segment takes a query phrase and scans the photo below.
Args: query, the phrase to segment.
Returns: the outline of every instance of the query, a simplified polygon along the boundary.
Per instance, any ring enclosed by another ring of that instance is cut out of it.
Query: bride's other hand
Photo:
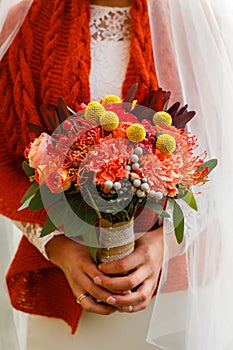
[[[113,313],[116,309],[115,307],[108,304],[98,302],[95,300],[106,301],[112,294],[100,286],[96,285],[93,281],[94,277],[98,275],[102,277],[103,275],[98,269],[89,252],[85,246],[70,239],[63,235],[59,235],[50,240],[46,246],[46,251],[49,259],[63,271],[76,299],[82,294],[87,295],[81,300],[81,305],[86,311],[105,315]]]
[[[98,274],[94,280],[96,284],[100,285],[105,288],[114,292],[107,301],[110,304],[115,306],[121,310],[128,312],[132,312],[139,311],[147,307],[157,287],[162,266],[164,246],[163,239],[163,228],[161,227],[154,231],[151,231],[146,233],[136,241],[135,251],[124,259],[117,261],[99,265],[100,270],[105,274],[104,275]],[[105,275],[120,274],[128,274],[128,275],[120,277],[109,277]],[[118,295],[124,291],[125,291],[126,295]],[[131,289],[132,293],[126,293]]]

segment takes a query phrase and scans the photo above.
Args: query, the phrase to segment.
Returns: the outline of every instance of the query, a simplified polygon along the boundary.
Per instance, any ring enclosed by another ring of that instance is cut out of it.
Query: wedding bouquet
[[[194,210],[198,210],[192,186],[205,183],[210,172],[217,164],[216,158],[205,162],[206,152],[197,155],[196,150],[198,146],[196,137],[183,129],[186,123],[195,115],[195,111],[187,111],[187,105],[181,108],[179,101],[168,108],[170,93],[162,90],[147,90],[135,101],[134,97],[137,86],[133,85],[124,100],[114,95],[105,96],[100,102],[92,101],[86,105],[81,103],[77,112],[71,111],[62,99],[58,98],[58,106],[41,107],[41,111],[46,127],[31,124],[27,125],[37,136],[24,151],[26,159],[23,163],[23,168],[32,183],[22,199],[21,211],[27,207],[32,210],[46,209],[48,215],[43,228],[41,236],[45,236],[56,229],[63,230],[66,235],[74,238],[80,235],[87,245],[94,245],[93,240],[96,235],[96,226],[99,227],[98,235],[99,257],[100,261],[115,260],[132,252],[134,248],[134,219],[139,220],[144,208],[149,208],[156,212],[157,218],[172,216],[177,243],[182,243],[184,231],[184,216],[178,198],[184,201]],[[167,214],[167,206],[172,214]]]

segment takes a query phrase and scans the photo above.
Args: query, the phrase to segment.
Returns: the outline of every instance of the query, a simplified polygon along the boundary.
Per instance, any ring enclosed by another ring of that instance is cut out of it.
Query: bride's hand
[[[103,273],[107,275],[118,274],[125,274],[131,271],[128,275],[121,277],[110,277],[100,274],[94,279],[95,283],[109,290],[115,291],[110,297],[107,302],[126,312],[139,311],[147,307],[155,291],[158,284],[163,258],[163,251],[164,247],[163,240],[163,228],[161,227],[158,229],[147,233],[137,240],[135,251],[127,257],[121,260],[113,262],[102,264],[99,267]],[[126,295],[119,295],[117,291],[120,293],[125,290]],[[130,289],[132,292],[127,294]]]
[[[70,239],[63,235],[58,235],[49,241],[46,246],[46,251],[49,259],[63,271],[75,297],[78,298],[80,295],[88,293],[81,301],[81,306],[87,311],[105,315],[113,313],[116,309],[115,307],[104,303],[97,302],[95,300],[106,301],[112,294],[100,286],[96,285],[93,280],[97,275],[102,277],[103,275],[97,267],[85,246]]]

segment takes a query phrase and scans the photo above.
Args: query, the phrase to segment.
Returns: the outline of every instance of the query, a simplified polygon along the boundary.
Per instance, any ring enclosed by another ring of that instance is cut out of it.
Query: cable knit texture
[[[89,76],[91,67],[90,52],[90,9],[89,0],[46,1],[35,0],[22,26],[13,43],[0,64],[0,94],[1,98],[0,113],[0,213],[16,220],[43,224],[45,219],[45,211],[16,211],[20,205],[20,200],[29,186],[29,181],[21,169],[24,148],[34,136],[30,134],[26,124],[29,121],[33,123],[42,124],[39,109],[40,105],[57,102],[57,97],[62,96],[70,107],[75,110],[80,102],[89,102],[90,96]],[[81,307],[76,303],[75,299],[62,271],[44,258],[24,237],[21,242],[19,248],[7,274],[7,282],[12,304],[15,308],[30,313],[62,318],[71,326],[73,332],[75,332],[81,313]],[[157,82],[153,59],[146,1],[142,0],[135,0],[131,10],[131,45],[130,58],[122,91],[123,96],[133,83],[138,82],[140,87],[138,93],[145,88],[157,88]],[[144,219],[147,224],[154,218],[151,216]],[[141,224],[140,230],[144,229],[142,219]]]

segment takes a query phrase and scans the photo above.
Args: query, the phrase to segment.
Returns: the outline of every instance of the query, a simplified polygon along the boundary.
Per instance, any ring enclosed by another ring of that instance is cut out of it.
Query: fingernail
[[[98,265],[98,268],[101,272],[102,268],[101,265]]]
[[[101,285],[101,278],[98,276],[94,278],[94,283],[98,285]]]
[[[123,290],[122,295],[127,295],[132,293],[131,290],[127,290],[129,291],[124,291]]]
[[[116,303],[116,299],[114,297],[111,297],[107,298],[106,302],[109,304],[114,305]]]
[[[131,312],[133,311],[133,307],[131,305],[128,307],[128,311]]]

